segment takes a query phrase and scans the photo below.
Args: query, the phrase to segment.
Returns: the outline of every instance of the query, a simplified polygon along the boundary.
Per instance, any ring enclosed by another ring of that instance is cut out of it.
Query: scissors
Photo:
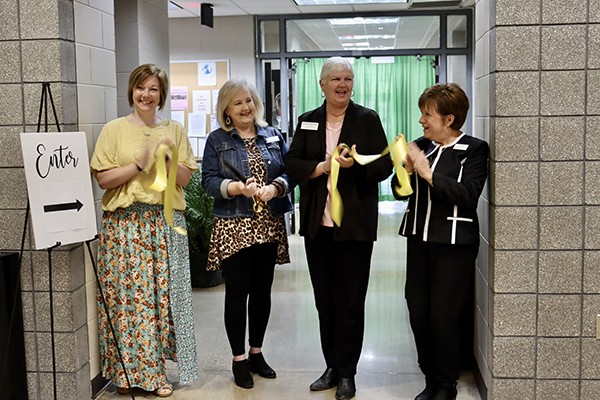
[[[231,164],[228,160],[224,159],[223,158],[223,162],[226,167],[230,169],[236,179],[242,182],[246,182],[247,178],[245,178],[243,174],[238,171],[236,167]],[[261,200],[256,195],[252,197],[253,203],[253,209],[256,214],[260,212],[265,208],[265,203]]]

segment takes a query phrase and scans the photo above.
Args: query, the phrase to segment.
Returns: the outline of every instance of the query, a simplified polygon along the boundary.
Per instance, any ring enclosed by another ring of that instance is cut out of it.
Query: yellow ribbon
[[[330,171],[331,179],[331,213],[332,219],[337,226],[340,227],[342,222],[343,214],[343,202],[340,194],[337,188],[337,184],[339,176],[340,164],[336,159],[339,155],[338,148],[336,145],[331,161],[331,173]]]
[[[177,147],[173,144],[170,146],[164,143],[159,145],[156,151],[156,177],[150,188],[159,192],[164,192],[164,211],[165,219],[169,225],[177,232],[183,235],[187,235],[187,231],[183,228],[174,226],[173,215],[174,211],[173,204],[176,193],[176,183],[178,168],[178,154]],[[167,170],[166,163],[167,153],[170,149],[171,161],[169,172],[167,178]]]
[[[382,157],[391,152],[392,159],[395,170],[400,186],[395,186],[394,191],[401,196],[409,196],[413,191],[410,182],[409,175],[403,165],[406,160],[408,152],[408,146],[403,134],[399,134],[392,143],[389,144],[380,154],[374,155],[361,155],[344,144],[344,147],[349,150],[349,155],[358,163],[362,165],[368,164]],[[331,198],[331,211],[332,219],[337,226],[340,227],[343,217],[343,202],[337,187],[340,165],[336,158],[340,155],[336,146],[332,157],[331,168],[331,180],[332,185]]]

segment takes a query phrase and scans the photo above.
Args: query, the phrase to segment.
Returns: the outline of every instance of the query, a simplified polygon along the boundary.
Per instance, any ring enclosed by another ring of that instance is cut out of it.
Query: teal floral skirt
[[[167,225],[163,213],[163,206],[136,203],[129,207],[112,212],[104,211],[98,246],[98,271],[101,286],[131,385],[151,392],[167,384],[166,367],[167,358],[178,362],[179,382],[185,384],[197,379],[197,365],[191,294],[188,243],[187,236],[178,234]],[[99,341],[102,375],[119,387],[128,387],[127,382],[109,325],[99,290],[97,295],[98,307]],[[176,226],[186,226],[182,211],[175,211],[174,222]]]

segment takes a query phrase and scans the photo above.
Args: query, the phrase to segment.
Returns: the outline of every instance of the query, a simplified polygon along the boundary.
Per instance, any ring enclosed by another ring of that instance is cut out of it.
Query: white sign
[[[216,65],[216,61],[199,61],[198,64],[198,86],[216,86],[217,82]]]
[[[58,133],[21,133],[21,141],[36,250],[48,248],[58,243],[64,245],[93,239],[97,231],[85,132],[60,132]]]
[[[193,90],[192,93],[193,108],[192,112],[202,114],[211,114],[211,91],[205,90]]]

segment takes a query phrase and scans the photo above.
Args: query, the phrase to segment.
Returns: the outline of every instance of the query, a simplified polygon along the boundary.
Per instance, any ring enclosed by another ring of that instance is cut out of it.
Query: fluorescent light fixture
[[[342,5],[365,4],[404,4],[408,3],[408,0],[294,0],[297,6],[320,5]]]
[[[358,17],[354,18],[347,18],[329,19],[327,20],[330,25],[337,26],[343,25],[347,26],[352,25],[370,25],[393,24],[397,24],[399,19],[391,17],[387,18],[369,18]]]
[[[350,47],[363,47],[361,48],[368,47],[366,48],[370,47],[370,46],[369,42],[354,42],[352,43],[344,43],[341,45],[345,47],[343,48]]]
[[[337,37],[341,40],[359,40],[378,39],[393,39],[397,36],[393,35],[342,35],[344,36],[339,36]]]

